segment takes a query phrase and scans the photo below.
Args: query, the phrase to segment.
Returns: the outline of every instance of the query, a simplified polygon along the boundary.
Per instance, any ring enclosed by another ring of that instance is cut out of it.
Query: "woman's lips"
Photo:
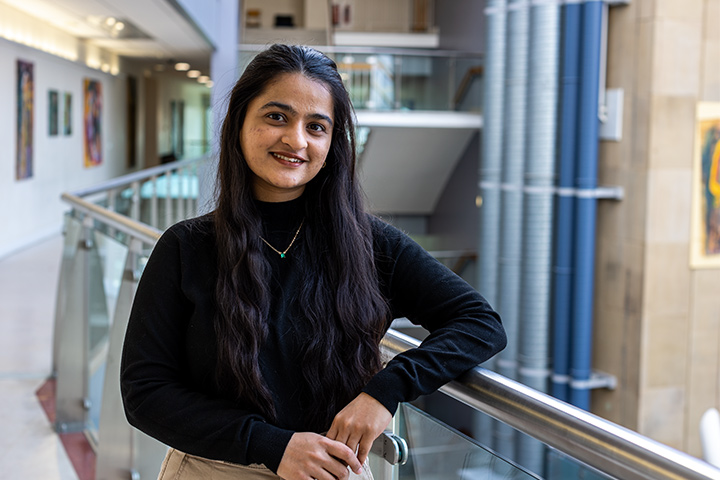
[[[281,161],[290,163],[298,165],[302,163],[308,161],[298,156],[283,154],[273,152],[272,155],[277,159],[281,160]]]

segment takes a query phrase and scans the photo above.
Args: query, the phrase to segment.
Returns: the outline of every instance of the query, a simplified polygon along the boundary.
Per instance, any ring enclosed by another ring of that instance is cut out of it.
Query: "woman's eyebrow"
[[[260,107],[260,110],[264,110],[273,108],[277,108],[284,111],[289,113],[294,116],[298,115],[298,112],[294,108],[289,105],[279,102],[275,101],[271,101]],[[328,116],[324,114],[318,113],[315,113],[308,115],[311,118],[320,120],[324,120],[330,124],[332,127],[334,124],[333,120]]]

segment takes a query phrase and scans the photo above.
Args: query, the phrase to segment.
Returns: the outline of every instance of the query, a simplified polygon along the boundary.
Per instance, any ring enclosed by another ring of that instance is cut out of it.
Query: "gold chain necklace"
[[[261,236],[260,239],[274,251],[279,254],[281,259],[285,259],[287,253],[294,243],[304,223],[304,218],[287,248],[282,252],[277,249]]]

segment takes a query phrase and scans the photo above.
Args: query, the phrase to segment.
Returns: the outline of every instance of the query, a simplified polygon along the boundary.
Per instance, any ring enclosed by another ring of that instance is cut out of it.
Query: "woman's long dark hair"
[[[258,359],[266,334],[270,300],[268,283],[270,271],[261,246],[262,224],[253,200],[253,176],[242,154],[240,134],[249,103],[282,74],[299,73],[326,86],[332,95],[334,122],[331,145],[324,167],[304,190],[305,219],[302,250],[305,282],[295,301],[314,332],[303,341],[303,372],[307,393],[312,395],[318,408],[309,413],[308,424],[327,428],[334,415],[355,396],[381,366],[379,345],[389,313],[387,305],[380,292],[373,257],[372,236],[355,173],[355,141],[352,105],[333,61],[316,50],[301,46],[274,45],[254,58],[233,89],[222,130],[218,171],[218,204],[214,214],[217,235],[219,276],[216,292],[219,313],[216,319],[219,353],[220,385],[230,385],[236,397],[252,404],[270,419],[277,419],[272,394],[263,380]]]

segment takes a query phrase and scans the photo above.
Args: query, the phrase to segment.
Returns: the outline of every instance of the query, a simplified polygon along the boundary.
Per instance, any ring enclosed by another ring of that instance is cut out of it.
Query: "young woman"
[[[498,316],[477,292],[398,230],[365,213],[355,172],[355,143],[352,106],[332,59],[308,47],[275,45],[256,56],[234,87],[221,134],[217,208],[211,214],[179,223],[166,231],[155,247],[140,281],[126,336],[120,382],[129,423],[171,447],[163,465],[160,478],[266,479],[346,479],[353,472],[371,478],[363,466],[374,439],[386,428],[399,403],[433,391],[503,349],[506,339]],[[382,369],[378,344],[394,318],[406,317],[432,332],[421,346],[398,356]]]

